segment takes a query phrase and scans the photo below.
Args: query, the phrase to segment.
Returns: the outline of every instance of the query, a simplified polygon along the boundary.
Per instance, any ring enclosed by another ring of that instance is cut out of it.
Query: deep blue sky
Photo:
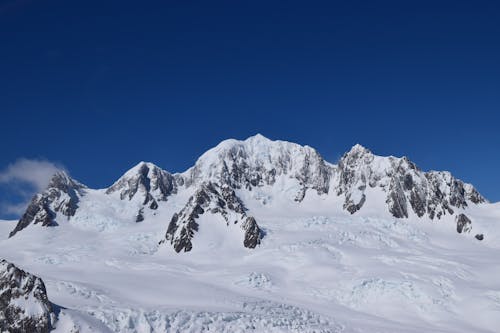
[[[20,158],[41,158],[63,164],[75,178],[92,187],[107,187],[126,170],[141,160],[151,161],[170,171],[182,171],[192,165],[201,153],[227,137],[244,138],[258,132],[273,139],[282,139],[312,146],[332,162],[358,141],[380,155],[407,155],[423,169],[449,170],[460,178],[472,183],[492,201],[500,200],[500,6],[497,1],[411,1],[323,1],[230,1],[224,2],[202,1],[13,1],[0,1],[0,140],[1,144],[0,171]]]

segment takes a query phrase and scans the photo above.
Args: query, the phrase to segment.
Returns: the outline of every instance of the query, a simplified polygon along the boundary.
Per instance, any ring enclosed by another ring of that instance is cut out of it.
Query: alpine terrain
[[[18,221],[0,221],[0,331],[17,332],[428,332],[498,332],[500,325],[500,237],[500,203],[490,203],[473,187],[445,171],[424,171],[406,157],[379,157],[361,145],[355,145],[334,164],[327,161],[313,148],[283,141],[274,141],[257,134],[243,141],[228,139],[203,154],[191,168],[181,173],[171,173],[151,163],[140,162],[106,189],[90,189],[63,171],[54,174],[47,188],[35,195]]]

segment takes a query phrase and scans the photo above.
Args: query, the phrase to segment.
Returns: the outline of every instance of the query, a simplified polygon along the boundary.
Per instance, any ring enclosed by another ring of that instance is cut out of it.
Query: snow
[[[8,236],[9,232],[13,230],[15,227],[17,223],[17,220],[0,220],[0,239],[4,239],[8,238]]]
[[[313,169],[318,167],[317,163],[321,158],[319,154],[312,148],[307,146],[302,146],[294,143],[278,140],[272,141],[259,134],[242,141],[231,139],[222,141],[220,144],[204,153],[197,161],[193,167],[181,174],[183,177],[192,178],[199,181],[202,175],[204,181],[217,179],[226,167],[231,165],[233,161],[239,162],[243,160],[246,167],[254,172],[258,170],[268,172],[274,169],[277,174],[286,174],[293,175],[298,174],[305,164],[306,156],[313,156],[311,161]]]
[[[395,219],[383,212],[374,213],[377,204],[351,216],[312,191],[301,204],[264,188],[270,199],[265,205],[254,191],[240,190],[240,194],[266,234],[260,246],[253,250],[241,247],[241,233],[235,228],[228,230],[224,220],[217,214],[204,215],[199,219],[200,229],[192,252],[176,254],[170,247],[157,245],[175,208],[160,207],[162,211],[140,223],[129,221],[117,203],[97,190],[82,198],[81,206],[92,210],[95,221],[89,228],[91,217],[77,216],[55,228],[28,228],[14,237],[6,240],[9,228],[3,228],[0,249],[2,256],[44,279],[50,300],[63,308],[55,331],[67,332],[78,327],[81,332],[199,332],[205,330],[221,332],[406,332],[432,331],[449,332],[495,332],[500,324],[500,282],[496,278],[500,273],[497,261],[500,247],[495,240],[486,238],[483,242],[453,232],[453,218],[436,223],[415,218]],[[490,233],[496,230],[492,219],[500,217],[499,204],[484,204],[468,212],[475,222]],[[174,207],[180,205],[173,196],[169,201]],[[87,206],[86,200],[94,202],[94,206]]]
[[[192,169],[176,176],[195,179],[215,179],[228,156],[247,154],[245,162],[255,170],[268,169],[278,164],[283,168],[277,172],[274,182],[236,189],[236,193],[266,235],[254,250],[243,247],[243,234],[239,224],[227,223],[221,215],[207,212],[198,218],[199,229],[193,237],[193,251],[177,253],[166,243],[161,244],[172,216],[183,208],[197,187],[181,187],[155,210],[144,209],[145,220],[136,224],[134,217],[142,207],[143,195],[121,200],[118,193],[106,194],[106,190],[86,189],[75,215],[69,218],[57,215],[58,226],[47,228],[31,225],[11,238],[6,238],[16,223],[0,221],[0,256],[44,280],[50,301],[60,306],[55,332],[352,332],[497,332],[500,325],[500,267],[497,262],[500,252],[500,203],[470,204],[465,213],[472,219],[473,234],[457,234],[455,216],[446,215],[439,220],[418,217],[410,209],[408,218],[396,219],[388,212],[383,183],[375,187],[368,186],[362,191],[368,198],[362,209],[352,215],[343,209],[344,197],[337,196],[334,187],[326,195],[309,188],[301,202],[295,200],[303,185],[293,176],[303,168],[305,155],[317,156],[313,149],[281,141],[271,141],[258,134],[244,141],[228,140],[204,154]],[[355,146],[350,152],[367,154],[372,170],[361,170],[367,177],[379,177],[387,172],[395,158],[378,158],[361,146]],[[144,161],[123,176],[134,178]],[[354,202],[360,201],[362,193],[353,191]],[[474,239],[475,233],[485,233],[484,241]]]
[[[23,310],[25,316],[32,317],[39,317],[44,315],[44,309],[41,304],[37,301],[33,295],[30,294],[25,296],[12,299],[9,304]]]

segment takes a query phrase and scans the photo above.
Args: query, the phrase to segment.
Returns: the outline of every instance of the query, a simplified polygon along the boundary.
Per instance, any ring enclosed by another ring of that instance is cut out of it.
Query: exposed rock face
[[[145,221],[144,220],[144,211],[142,207],[138,212],[136,216],[136,220],[134,221],[139,222]]]
[[[465,232],[463,233],[468,233],[470,232],[472,228],[471,224],[472,224],[471,220],[464,214],[459,214],[456,218],[457,228],[457,232],[460,233]]]
[[[258,225],[253,217],[250,216],[246,218],[246,219],[242,226],[243,230],[245,231],[244,246],[248,248],[254,248],[260,243],[262,235],[262,232]]]
[[[143,205],[148,206],[152,209],[156,209],[158,205],[157,201],[166,201],[169,196],[177,191],[177,185],[174,176],[151,163],[141,162],[129,171],[110,187],[106,191],[107,194],[118,192],[121,200],[127,199],[131,200],[139,193],[143,201]]]
[[[227,185],[235,189],[245,188],[250,190],[255,187],[266,185],[274,185],[278,177],[283,175],[289,178],[294,179],[300,184],[301,188],[296,197],[296,201],[302,201],[308,188],[315,190],[320,194],[328,193],[332,168],[313,148],[282,141],[272,141],[259,134],[244,141],[226,140],[200,157],[193,168],[189,169],[183,176],[186,185],[197,184],[209,181],[222,185]]]
[[[106,194],[120,193],[119,194],[121,200],[140,200],[142,206],[136,214],[136,222],[140,222],[144,220],[144,206],[155,211],[159,206],[158,201],[166,201],[170,195],[177,193],[177,182],[174,176],[151,163],[141,162],[130,170],[111,186],[106,190]]]
[[[60,171],[53,176],[46,190],[43,192],[34,196],[29,205],[26,211],[21,218],[15,228],[8,236],[11,237],[21,230],[32,224],[40,224],[43,226],[52,226],[57,225],[56,216],[56,212],[69,218],[74,215],[78,207],[78,202],[86,187],[71,178],[64,172]]]
[[[475,237],[477,240],[482,241],[484,239],[484,235],[482,234],[476,234]]]
[[[227,185],[220,186],[213,183],[204,183],[189,199],[185,207],[173,216],[166,233],[165,240],[170,242],[176,252],[184,251],[187,252],[193,248],[192,239],[199,226],[196,220],[203,214],[208,212],[222,216],[228,227],[230,224],[239,225],[244,233],[244,247],[253,248],[260,243],[261,235],[261,231],[253,217],[246,215],[246,209],[241,201],[236,195],[234,191]]]
[[[29,332],[38,333],[45,333],[50,331],[54,322],[56,317],[51,304],[48,299],[44,283],[41,279],[18,268],[11,263],[4,260],[0,260],[0,332],[21,333]]]
[[[394,217],[405,218],[409,216],[410,209],[419,217],[426,215],[432,219],[441,217],[446,214],[454,214],[453,207],[460,208],[467,208],[467,200],[473,203],[481,203],[486,201],[472,186],[455,178],[448,172],[424,172],[406,158],[382,157],[374,155],[367,149],[357,144],[347,153],[340,160],[333,185],[338,195],[344,195],[344,208],[352,214],[361,209],[365,201],[369,199],[366,194],[366,189],[380,187],[386,194],[386,201],[388,210]]]

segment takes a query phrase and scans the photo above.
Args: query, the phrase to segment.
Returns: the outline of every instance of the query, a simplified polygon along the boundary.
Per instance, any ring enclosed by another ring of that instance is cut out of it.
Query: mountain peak
[[[153,163],[149,162],[141,161],[133,167],[126,172],[122,177],[129,177],[134,176],[138,174],[147,175],[150,169],[151,170],[160,170],[162,169]]]
[[[357,143],[346,153],[349,155],[356,155],[360,156],[366,154],[372,154],[372,152],[367,148],[358,143]]]
[[[107,194],[119,193],[121,200],[126,199],[131,200],[138,192],[142,193],[139,199],[143,205],[147,205],[154,210],[158,207],[157,201],[165,201],[167,197],[176,191],[176,186],[174,178],[171,174],[152,163],[141,161],[128,171],[106,190]]]
[[[195,183],[199,184],[207,180],[223,184],[227,184],[235,188],[245,188],[249,189],[265,185],[273,185],[281,177],[288,180],[296,181],[300,190],[296,197],[296,201],[301,201],[307,189],[313,189],[321,193],[327,193],[330,174],[331,174],[330,165],[324,161],[320,154],[313,148],[290,142],[277,140],[273,141],[259,134],[257,134],[243,141],[231,139],[222,142],[202,155],[193,167],[183,174],[187,185]]]
[[[254,135],[249,137],[245,140],[243,141],[247,142],[262,143],[270,143],[274,141],[266,137],[259,133],[258,133]]]
[[[80,198],[85,192],[86,186],[74,180],[64,171],[59,171],[54,174],[47,187],[44,191],[34,196],[30,202],[25,212],[20,219],[14,230],[9,235],[10,238],[19,231],[27,227],[32,224],[40,224],[43,226],[50,226],[59,225],[56,220],[58,212],[67,219],[73,216],[76,212]]]
[[[71,178],[67,172],[63,170],[60,170],[55,173],[52,177],[47,187],[48,189],[51,188],[55,188],[59,189],[64,190],[68,188],[72,188],[76,190],[81,189],[87,187],[72,178]]]

